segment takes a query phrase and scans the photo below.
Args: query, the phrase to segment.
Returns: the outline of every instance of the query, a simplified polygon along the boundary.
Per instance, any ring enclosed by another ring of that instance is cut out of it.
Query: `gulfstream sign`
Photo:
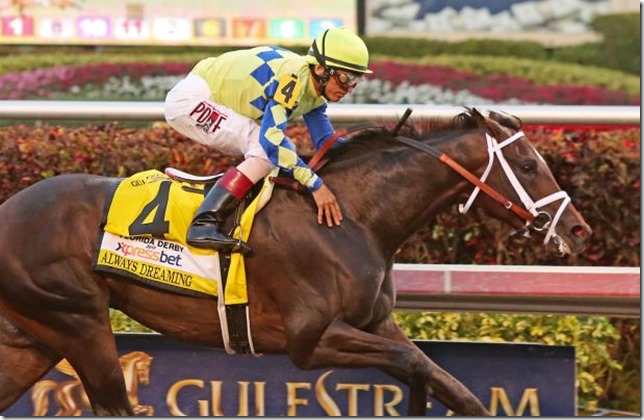
[[[118,335],[117,340],[129,397],[136,413],[140,415],[169,416],[396,416],[405,414],[407,405],[407,387],[375,369],[324,369],[309,371],[300,371],[284,355],[230,356],[221,351],[177,343],[156,335]],[[573,347],[513,344],[435,342],[415,342],[422,350],[471,389],[496,416],[575,416],[575,360]],[[33,386],[32,390],[2,415],[9,416],[55,415],[64,416],[91,414],[84,392],[71,367],[63,363]],[[443,416],[452,414],[442,405],[429,397],[427,404],[427,415]]]

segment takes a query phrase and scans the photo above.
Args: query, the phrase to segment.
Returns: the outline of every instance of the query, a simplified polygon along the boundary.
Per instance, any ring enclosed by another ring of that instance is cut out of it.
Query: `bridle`
[[[531,215],[532,219],[526,219],[526,227],[538,231],[542,231],[548,229],[543,244],[547,244],[552,237],[557,237],[555,229],[567,205],[572,201],[566,192],[561,190],[546,196],[536,201],[533,200],[519,181],[503,154],[503,148],[524,136],[523,132],[519,131],[500,143],[493,137],[486,133],[486,137],[489,157],[488,164],[480,180],[484,183],[490,173],[496,156],[504,172],[524,206]],[[476,186],[466,203],[459,205],[459,211],[463,214],[467,213],[471,205],[480,191],[480,187]],[[547,212],[541,209],[546,206],[561,199],[561,203],[554,216]],[[533,151],[538,154],[536,150]]]
[[[564,241],[556,234],[556,227],[564,210],[571,201],[567,193],[561,190],[540,199],[535,202],[530,196],[517,178],[503,154],[503,148],[524,136],[522,131],[516,132],[501,143],[486,132],[486,138],[488,146],[488,164],[480,180],[475,175],[436,148],[416,140],[397,135],[413,111],[408,107],[392,132],[394,140],[429,154],[447,165],[472,183],[475,187],[466,203],[459,205],[459,212],[463,214],[467,213],[479,192],[482,191],[509,210],[526,221],[524,228],[512,234],[514,236],[518,234],[528,237],[531,229],[538,232],[548,229],[544,239],[545,246],[552,238],[559,251],[563,252],[565,245]],[[519,207],[494,189],[485,182],[493,166],[495,155],[500,163],[505,174],[525,207]],[[558,200],[563,200],[553,218],[548,212],[539,209]],[[532,147],[533,151],[542,159],[539,153]]]
[[[503,154],[503,148],[524,136],[523,132],[519,131],[500,143],[493,137],[486,132],[489,160],[486,168],[480,179],[436,148],[416,140],[401,136],[395,136],[394,140],[429,154],[435,157],[453,169],[476,186],[475,187],[466,203],[459,205],[459,211],[463,214],[467,213],[479,192],[483,192],[526,221],[525,228],[520,232],[527,236],[530,229],[537,231],[547,230],[543,244],[547,244],[552,238],[561,251],[564,244],[555,231],[557,225],[563,212],[571,199],[565,191],[559,191],[534,201],[530,196],[517,178]],[[518,206],[485,183],[496,158],[499,162],[506,176],[523,204],[523,207]],[[559,200],[563,200],[554,216],[541,209],[545,206]]]

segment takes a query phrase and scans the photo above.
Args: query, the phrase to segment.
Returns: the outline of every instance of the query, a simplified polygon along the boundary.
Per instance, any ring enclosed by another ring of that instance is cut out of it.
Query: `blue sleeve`
[[[327,104],[324,104],[303,115],[304,120],[308,130],[315,149],[316,150],[320,149],[334,133],[334,130],[326,113]]]

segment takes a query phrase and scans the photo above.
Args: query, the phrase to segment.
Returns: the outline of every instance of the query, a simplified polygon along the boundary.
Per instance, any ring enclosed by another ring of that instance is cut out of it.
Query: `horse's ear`
[[[474,108],[467,108],[470,115],[473,119],[476,124],[476,126],[483,129],[487,129],[488,127],[487,120],[486,118],[478,109]]]
[[[489,113],[489,117],[503,126],[511,129],[515,131],[519,131],[522,126],[522,120],[518,117],[504,112],[490,111]]]
[[[483,129],[490,133],[493,137],[498,138],[505,138],[507,135],[503,129],[503,127],[498,121],[493,118],[490,118],[490,115],[487,116],[483,114],[475,108],[471,108],[469,111],[476,124],[479,128]]]

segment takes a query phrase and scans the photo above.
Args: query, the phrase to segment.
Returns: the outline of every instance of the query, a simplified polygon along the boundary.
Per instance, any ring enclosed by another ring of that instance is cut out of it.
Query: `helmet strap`
[[[319,51],[317,44],[317,42],[313,42],[311,49],[312,49],[313,55],[317,60],[319,64],[325,67],[326,69],[326,63],[325,46],[326,36],[329,30],[328,28],[324,33],[322,37],[322,52]]]
[[[315,65],[310,65],[311,72],[313,77],[319,85],[318,93],[326,99],[329,100],[326,94],[326,87],[329,81],[331,76],[329,67],[324,66],[324,72],[322,76],[318,75],[315,71]]]

